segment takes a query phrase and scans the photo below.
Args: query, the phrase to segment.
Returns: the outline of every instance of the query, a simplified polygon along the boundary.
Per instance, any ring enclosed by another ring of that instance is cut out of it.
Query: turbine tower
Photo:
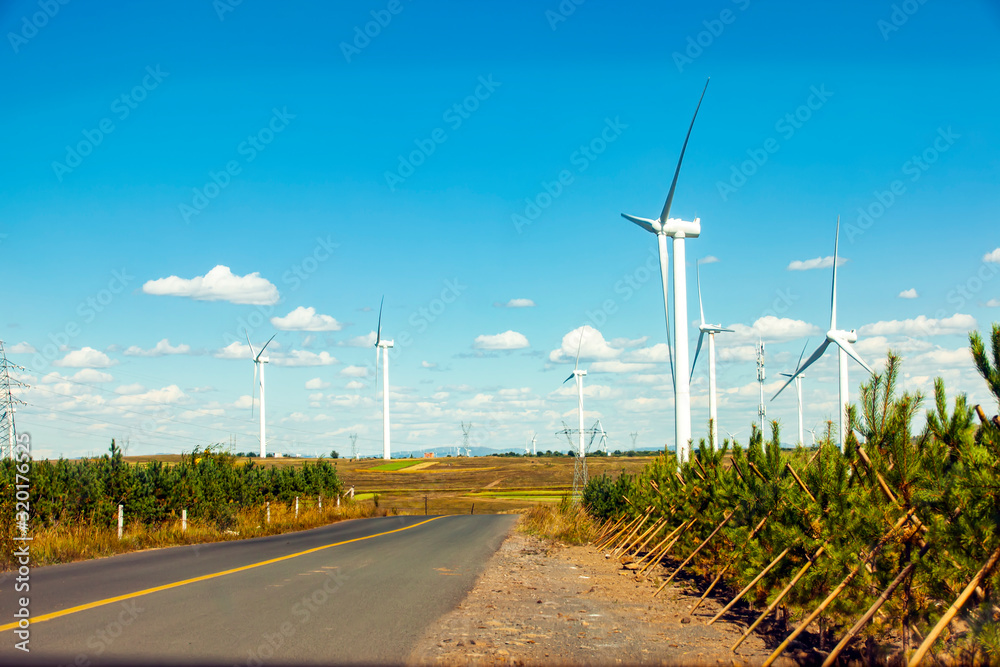
[[[803,406],[801,380],[806,376],[800,375],[794,378],[796,387],[798,402],[798,442],[800,446],[804,446]],[[796,368],[800,365],[805,351],[808,345],[808,340],[807,340],[799,357]],[[780,373],[781,377],[792,378],[794,374],[784,373]]]
[[[575,368],[571,375],[565,380],[563,384],[575,378],[578,392],[579,442],[578,451],[578,455],[581,459],[585,457],[584,434],[583,388],[583,377],[587,375],[587,370],[579,371],[579,361],[582,344],[584,330],[581,326]]]
[[[393,347],[393,340],[381,340],[381,318],[384,301],[383,295],[380,306],[375,345],[376,353],[375,379],[376,396],[377,394],[379,357],[380,349],[383,355],[383,460],[390,460],[390,414],[388,401],[389,395],[388,389],[389,385],[389,349]]]
[[[700,261],[696,266],[696,278],[698,290],[700,317],[699,328],[700,332],[691,371],[692,378],[704,339],[708,334],[709,374],[709,412],[711,423],[711,438],[714,448],[718,444],[718,425],[717,406],[715,333],[732,332],[733,330],[724,328],[720,325],[706,324],[705,320],[700,283]]]
[[[691,435],[690,390],[688,367],[688,335],[685,252],[685,238],[698,238],[701,230],[700,218],[690,222],[675,218],[668,218],[683,159],[695,120],[708,85],[707,80],[687,133],[664,206],[658,219],[652,220],[622,213],[623,217],[657,236],[667,333],[668,354],[674,387],[675,445],[679,466],[688,460]],[[672,240],[674,259],[674,301],[675,321],[674,332],[670,328],[668,278],[668,257],[666,241],[668,235]],[[671,344],[671,338],[676,352],[676,371]]]
[[[764,425],[766,418],[766,407],[764,401],[763,386],[766,375],[765,372],[765,360],[764,356],[765,350],[764,342],[760,339],[756,347],[757,365],[757,376],[759,387],[759,397],[758,416],[761,434],[762,438],[766,437],[764,430]]]
[[[531,452],[532,456],[536,456],[537,454],[536,447],[536,443],[537,437],[533,432],[531,440]]]
[[[875,373],[863,360],[851,344],[857,341],[856,330],[837,330],[837,264],[839,257],[839,229],[840,221],[838,216],[833,263],[833,272],[831,296],[831,315],[830,328],[826,335],[826,339],[813,353],[805,363],[798,368],[795,373],[779,390],[772,399],[777,397],[793,380],[801,375],[803,371],[819,359],[832,343],[838,347],[839,367],[839,403],[840,407],[839,434],[841,452],[845,451],[846,431],[846,410],[849,400],[848,367],[847,360],[848,356],[855,360],[870,374]]]
[[[276,334],[272,335],[260,350],[259,352],[255,353],[247,332],[245,331],[254,366],[254,380],[251,399],[251,417],[253,413],[253,392],[257,389],[258,377],[259,373],[259,382],[260,402],[261,406],[260,413],[259,440],[260,438],[260,459],[266,458],[266,423],[265,400],[265,383],[264,364],[269,363],[269,358],[262,356],[268,344],[272,341]]]

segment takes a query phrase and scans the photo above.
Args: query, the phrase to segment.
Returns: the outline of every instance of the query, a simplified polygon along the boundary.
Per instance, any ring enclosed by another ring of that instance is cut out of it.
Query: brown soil
[[[753,633],[734,654],[729,649],[747,625],[721,621],[707,627],[706,623],[722,606],[710,598],[692,615],[688,612],[699,596],[687,593],[688,583],[672,584],[654,598],[653,594],[662,579],[659,573],[641,582],[617,561],[589,546],[565,546],[513,531],[491,560],[463,603],[432,626],[409,657],[412,664],[442,665],[691,664],[759,664],[771,653],[763,638]],[[777,664],[793,664],[784,658]]]

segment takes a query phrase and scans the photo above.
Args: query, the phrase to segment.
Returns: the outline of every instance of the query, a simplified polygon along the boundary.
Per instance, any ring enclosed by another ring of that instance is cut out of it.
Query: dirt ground
[[[721,621],[707,627],[706,623],[722,606],[710,598],[692,615],[688,612],[698,597],[689,583],[671,584],[654,599],[653,594],[662,579],[663,567],[652,577],[640,582],[618,562],[591,546],[565,546],[526,535],[514,530],[497,552],[465,600],[430,629],[410,656],[409,663],[424,665],[544,665],[693,664],[724,665],[761,663],[771,653],[760,636],[750,635],[735,655],[729,648],[747,626]],[[790,666],[795,662],[783,658],[777,665]]]

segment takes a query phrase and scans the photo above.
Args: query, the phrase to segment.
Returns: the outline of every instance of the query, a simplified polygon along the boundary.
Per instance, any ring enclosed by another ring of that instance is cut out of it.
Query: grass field
[[[544,503],[552,503],[571,493],[574,473],[574,459],[570,457],[446,457],[433,459],[400,459],[387,462],[380,459],[351,460],[347,459],[331,459],[346,487],[354,486],[356,502],[373,502],[377,494],[380,508],[401,513],[423,513],[426,507],[429,514],[481,513],[496,513],[522,510]],[[607,473],[615,477],[622,472],[634,473],[640,470],[652,457],[592,457],[587,459],[589,477]],[[266,466],[297,466],[316,459],[270,458],[251,460]],[[145,462],[156,460],[170,463],[179,461],[180,455],[126,457],[129,462]]]

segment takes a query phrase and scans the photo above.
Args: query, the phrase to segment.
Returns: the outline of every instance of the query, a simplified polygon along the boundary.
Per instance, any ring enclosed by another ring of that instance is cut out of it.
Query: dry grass
[[[528,510],[524,515],[518,526],[521,531],[540,537],[552,539],[570,544],[584,544],[590,542],[596,534],[597,526],[585,511],[581,505],[571,505],[565,498],[558,506],[546,505],[537,505]]]
[[[271,523],[266,523],[264,508],[238,513],[231,528],[223,530],[212,524],[188,520],[187,530],[181,531],[181,520],[165,523],[154,530],[137,523],[125,526],[121,541],[117,536],[117,527],[87,525],[59,526],[37,530],[32,534],[31,553],[33,565],[39,566],[105,557],[117,554],[153,548],[251,538],[319,527],[344,520],[388,515],[387,508],[377,508],[371,502],[357,502],[335,507],[326,507],[321,511],[315,507],[300,507],[299,518],[295,517],[293,508],[275,504],[271,504]],[[11,569],[12,563],[0,563],[0,570]]]

